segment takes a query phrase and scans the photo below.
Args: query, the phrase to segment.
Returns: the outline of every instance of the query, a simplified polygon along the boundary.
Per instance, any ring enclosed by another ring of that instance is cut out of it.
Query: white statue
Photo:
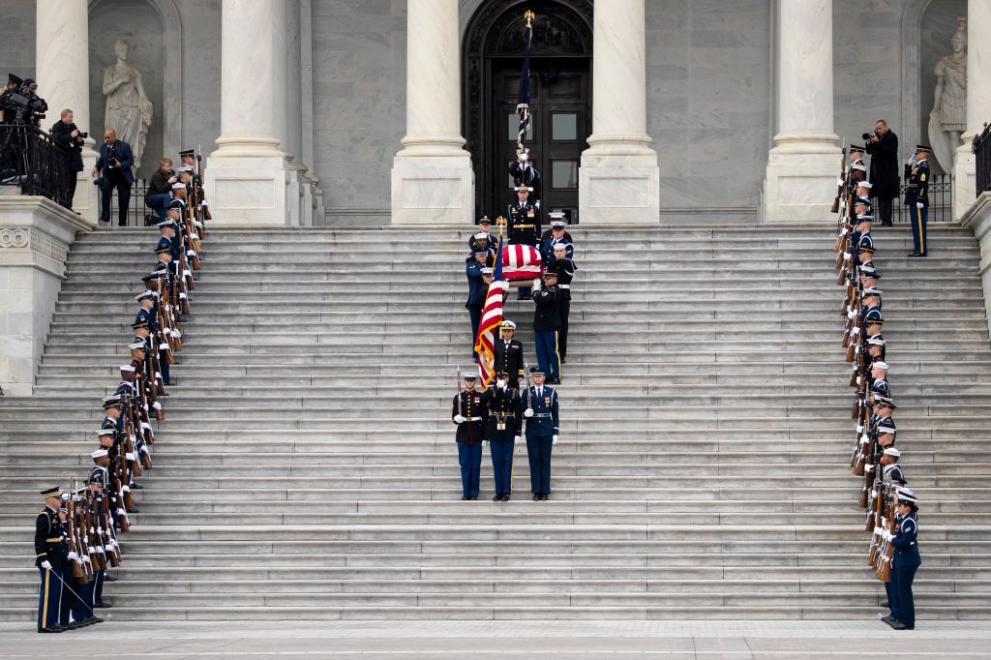
[[[114,44],[114,51],[117,57],[117,62],[104,70],[103,92],[106,97],[105,127],[115,129],[118,139],[127,142],[131,147],[134,158],[134,171],[139,168],[153,114],[153,106],[143,88],[141,74],[137,69],[127,63],[129,47],[127,41],[117,40]]]
[[[966,130],[967,54],[967,42],[966,21],[965,17],[958,17],[956,30],[951,39],[952,52],[940,58],[935,66],[936,83],[934,97],[934,106],[930,115],[928,132],[930,143],[937,160],[944,171],[950,171],[953,166],[953,154],[961,143],[961,134]]]

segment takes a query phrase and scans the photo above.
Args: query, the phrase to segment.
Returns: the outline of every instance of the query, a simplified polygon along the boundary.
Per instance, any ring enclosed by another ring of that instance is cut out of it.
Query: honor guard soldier
[[[468,243],[469,251],[474,252],[480,249],[488,250],[493,260],[487,265],[494,265],[494,259],[498,244],[498,239],[491,234],[491,228],[492,222],[486,215],[479,220],[478,231],[468,239]]]
[[[533,189],[525,185],[516,186],[516,199],[510,206],[508,212],[508,235],[510,243],[526,245],[537,248],[541,231],[540,225],[536,207],[528,198]]]
[[[871,374],[871,383],[869,389],[869,394],[872,400],[879,398],[890,399],[891,395],[890,383],[887,379],[888,365],[885,361],[875,360],[870,364]]]
[[[566,363],[569,316],[570,316],[571,286],[577,268],[571,257],[567,254],[566,245],[562,243],[556,243],[553,250],[553,258],[547,267],[548,271],[556,273],[558,278],[557,286],[559,291],[560,329],[558,333],[558,356],[562,364]]]
[[[525,147],[517,150],[517,159],[509,163],[509,173],[513,178],[514,186],[519,186],[524,185],[532,188],[539,206],[542,178],[539,172],[534,165],[531,159],[530,149]]]
[[[519,440],[522,424],[520,398],[518,391],[510,386],[512,380],[510,372],[498,370],[493,385],[482,395],[482,407],[486,411],[485,440],[489,441],[495,486],[493,501],[510,501],[512,486],[512,466],[515,443]]]
[[[901,467],[898,463],[901,454],[900,450],[894,447],[888,447],[883,450],[880,458],[880,462],[882,466],[882,476],[884,481],[902,486],[907,485],[907,480]]]
[[[479,325],[488,289],[483,272],[489,254],[487,249],[476,249],[472,256],[467,258],[465,270],[468,283],[468,297],[465,306],[469,312],[472,332],[470,344],[474,347],[478,334]],[[473,350],[473,357],[477,356]]]
[[[508,374],[509,387],[515,390],[519,390],[519,379],[524,377],[524,351],[522,343],[514,338],[516,326],[515,322],[505,319],[500,326],[500,339],[495,342],[494,357],[494,369]]]
[[[552,446],[557,443],[559,432],[559,410],[557,392],[544,384],[545,373],[539,368],[531,368],[532,385],[522,393],[523,416],[526,421],[526,438],[531,480],[531,487],[534,501],[547,500],[551,491],[551,466]]]
[[[927,218],[929,203],[928,188],[930,176],[930,167],[928,161],[928,157],[931,152],[931,148],[925,145],[917,145],[915,152],[915,161],[906,178],[906,186],[905,201],[912,219],[912,227],[914,246],[914,252],[907,256],[914,257],[927,257]]]
[[[890,580],[894,601],[890,603],[891,615],[882,619],[895,630],[913,630],[915,626],[914,600],[912,586],[915,574],[921,562],[917,539],[918,533],[918,499],[914,492],[905,487],[899,487],[896,491],[897,503],[896,514],[896,533],[885,532],[885,537],[893,547],[893,556]]]
[[[535,345],[538,364],[542,373],[548,375],[548,382],[552,384],[560,384],[560,374],[557,349],[557,333],[561,328],[560,292],[557,286],[557,274],[549,270],[544,273],[544,286],[535,295],[534,325]]]
[[[561,244],[566,245],[566,256],[572,259],[574,252],[573,239],[566,230],[566,224],[564,220],[564,213],[560,211],[554,211],[549,214],[551,221],[551,228],[542,233],[541,240],[541,256],[544,263],[548,265],[554,258],[554,249],[556,245]]]
[[[60,511],[61,499],[61,491],[58,486],[41,491],[45,504],[45,509],[37,516],[35,538],[36,565],[39,569],[41,581],[37,625],[37,632],[42,633],[59,633],[65,629],[59,622],[63,591],[63,576],[68,560],[68,552],[63,517]]]
[[[481,392],[476,389],[477,378],[474,373],[466,372],[463,378],[463,387],[454,398],[452,405],[452,421],[457,425],[456,438],[463,491],[462,500],[476,500],[479,494],[480,468],[485,427],[486,415]]]

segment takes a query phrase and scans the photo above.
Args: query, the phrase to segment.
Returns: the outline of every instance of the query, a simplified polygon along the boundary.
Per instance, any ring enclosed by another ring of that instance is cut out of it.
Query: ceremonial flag
[[[542,269],[542,261],[540,253],[537,248],[521,244],[510,244],[501,249],[503,271],[505,279],[510,281],[541,279]]]
[[[479,374],[483,387],[488,387],[495,375],[494,356],[494,347],[503,319],[503,300],[509,286],[503,275],[503,244],[500,236],[496,262],[493,273],[493,281],[488,290],[482,313],[474,349],[478,357]]]
[[[524,57],[519,86],[517,112],[519,118],[518,139],[518,149],[523,150],[525,136],[530,120],[529,106],[530,98],[529,82],[530,74],[530,51],[533,33],[532,21],[535,17],[534,13],[529,10],[523,15],[526,21],[525,34],[525,44]]]

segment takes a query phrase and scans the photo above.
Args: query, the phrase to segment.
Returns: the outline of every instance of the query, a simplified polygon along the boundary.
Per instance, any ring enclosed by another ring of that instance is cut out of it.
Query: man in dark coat
[[[882,226],[892,226],[892,199],[899,197],[899,182],[898,141],[897,136],[888,126],[885,120],[877,120],[874,132],[868,135],[866,139],[866,152],[871,155],[870,174],[870,181],[873,186],[872,191],[874,196],[878,201],[878,213]]]
[[[60,120],[51,127],[51,135],[54,142],[66,152],[66,160],[65,183],[66,193],[62,205],[71,210],[77,181],[77,173],[83,170],[83,163],[81,155],[81,151],[84,140],[74,122],[74,115],[72,109],[66,109],[62,111]]]
[[[110,210],[113,188],[117,188],[119,211],[118,222],[119,226],[126,226],[131,187],[134,179],[132,169],[134,162],[133,154],[130,145],[123,141],[117,139],[116,131],[109,127],[104,134],[104,144],[100,146],[99,158],[93,171],[93,176],[101,173],[101,211],[99,221],[104,222],[110,222]]]

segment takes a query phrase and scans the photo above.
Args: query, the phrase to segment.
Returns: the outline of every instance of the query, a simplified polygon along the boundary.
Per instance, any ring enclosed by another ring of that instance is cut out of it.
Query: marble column
[[[286,225],[289,221],[287,199],[288,161],[281,144],[286,134],[285,104],[286,80],[285,32],[287,7],[284,0],[222,0],[221,87],[221,136],[216,140],[217,148],[209,157],[205,183],[215,225]]]
[[[991,31],[991,3],[986,0],[969,0],[967,22],[967,112],[966,116],[967,126],[955,155],[953,171],[953,212],[955,220],[961,219],[974,202],[976,193],[976,159],[971,149],[974,137],[982,131],[985,122],[991,122],[991,40],[987,39]]]
[[[585,224],[636,223],[659,224],[659,171],[657,157],[646,130],[645,0],[612,0],[594,4],[593,99],[592,135],[588,139],[589,147],[582,155],[579,176],[579,210],[581,222]]]
[[[392,224],[467,224],[472,222],[474,199],[474,176],[469,153],[463,148],[465,141],[461,135],[460,60],[458,0],[407,0],[407,132],[401,142],[403,147],[395,156],[392,171]]]
[[[838,139],[833,130],[833,89],[832,0],[787,0],[778,3],[777,38],[777,132],[769,156],[764,185],[764,222],[821,222],[829,219],[829,208],[835,195],[837,171],[840,165]]]
[[[74,122],[81,131],[94,134],[86,142],[83,151],[83,171],[78,174],[73,208],[95,227],[98,214],[98,198],[95,187],[89,184],[91,171],[97,159],[93,146],[96,139],[102,138],[102,127],[90,126],[89,86],[88,0],[36,0],[36,79],[39,84],[39,93],[48,101],[49,109],[44,126],[46,131],[59,119],[63,109],[73,109]]]

